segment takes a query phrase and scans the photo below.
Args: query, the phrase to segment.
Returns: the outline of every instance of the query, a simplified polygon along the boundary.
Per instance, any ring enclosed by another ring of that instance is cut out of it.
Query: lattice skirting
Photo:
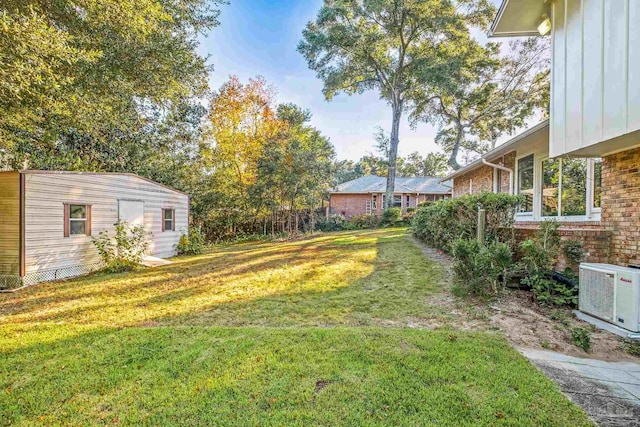
[[[83,275],[84,275],[99,269],[104,265],[99,262],[97,263],[87,264],[55,269],[45,270],[27,274],[22,279],[18,276],[0,276],[0,289],[13,289],[22,286],[30,286],[38,283],[66,279]]]

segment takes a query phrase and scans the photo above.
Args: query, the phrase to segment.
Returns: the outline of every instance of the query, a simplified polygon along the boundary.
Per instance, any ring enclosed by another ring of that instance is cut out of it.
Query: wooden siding
[[[0,271],[0,275],[19,275],[20,220],[20,197],[19,172],[0,172]]]
[[[175,255],[175,246],[178,242],[181,234],[188,230],[188,196],[135,176],[107,174],[38,173],[26,173],[25,178],[25,242],[26,274],[95,263],[101,261],[90,237],[83,235],[74,235],[64,238],[64,203],[92,204],[92,235],[96,236],[103,230],[113,231],[113,225],[118,219],[118,200],[139,200],[144,202],[144,213],[145,227],[149,234],[149,254],[158,257],[169,257]],[[162,209],[171,208],[176,210],[176,231],[162,232]]]
[[[633,141],[616,141],[612,140],[640,129],[640,9],[640,0],[559,0],[552,3],[552,70],[550,156],[555,157],[568,153],[598,155],[630,146]]]

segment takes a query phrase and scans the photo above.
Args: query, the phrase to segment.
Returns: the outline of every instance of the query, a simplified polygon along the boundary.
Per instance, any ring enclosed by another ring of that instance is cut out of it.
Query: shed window
[[[393,198],[393,207],[402,207],[402,196],[400,195],[394,195]]]
[[[64,204],[64,237],[68,237],[72,235],[91,235],[91,206],[84,204]]]
[[[163,209],[162,212],[163,220],[163,224],[162,231],[175,231],[175,210],[173,209]]]
[[[518,194],[524,196],[525,200],[520,207],[520,212],[533,212],[534,180],[534,156],[532,154],[518,160]]]
[[[410,195],[406,195],[406,205],[404,206],[409,207],[410,207]]]

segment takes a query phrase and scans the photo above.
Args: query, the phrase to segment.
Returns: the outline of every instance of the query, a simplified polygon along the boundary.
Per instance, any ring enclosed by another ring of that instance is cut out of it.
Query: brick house
[[[491,27],[490,37],[534,36],[550,32],[552,47],[550,119],[519,135],[447,177],[453,181],[453,196],[484,191],[508,191],[525,196],[527,201],[516,216],[516,226],[522,236],[536,229],[540,221],[552,218],[562,222],[561,233],[564,238],[581,240],[588,252],[587,260],[621,265],[640,264],[640,43],[640,1],[567,0],[552,2],[541,0],[504,0]]]
[[[371,214],[376,215],[381,214],[385,202],[386,177],[368,175],[338,185],[334,190],[330,192],[329,213],[343,215],[347,218],[357,215]],[[441,182],[441,178],[433,177],[396,177],[393,206],[402,208],[403,213],[410,207],[415,207],[423,201],[434,201],[451,197],[451,187],[449,182]]]

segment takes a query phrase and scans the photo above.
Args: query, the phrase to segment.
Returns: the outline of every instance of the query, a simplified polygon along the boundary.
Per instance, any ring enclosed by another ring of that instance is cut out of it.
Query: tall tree
[[[508,55],[500,55],[501,44],[493,43],[482,46],[474,40],[460,57],[460,66],[432,82],[432,90],[425,93],[416,92],[412,121],[422,120],[436,124],[440,127],[436,140],[449,155],[448,164],[455,169],[460,168],[457,157],[461,149],[472,152],[482,153],[495,146],[496,140],[504,133],[510,134],[525,124],[527,119],[536,114],[547,115],[549,99],[549,48],[548,39],[532,38],[521,41],[511,41]]]
[[[470,37],[467,25],[485,26],[493,13],[493,6],[485,0],[326,0],[314,22],[308,22],[298,49],[305,57],[309,65],[324,82],[324,95],[329,100],[338,93],[356,94],[369,90],[377,90],[382,98],[390,104],[392,113],[386,193],[387,206],[391,205],[395,180],[400,122],[404,111],[412,100],[410,95],[416,92],[420,75],[445,72],[452,65],[446,56],[455,57],[465,48],[466,42]]]
[[[217,0],[80,0],[76,1],[20,0],[2,0],[0,4],[0,111],[0,149],[10,150],[15,143],[28,141],[36,151],[49,151],[62,135],[72,132],[82,137],[109,143],[104,136],[116,130],[125,133],[135,130],[148,119],[145,115],[150,104],[166,106],[183,98],[203,95],[207,88],[205,59],[196,53],[197,34],[217,25]]]

